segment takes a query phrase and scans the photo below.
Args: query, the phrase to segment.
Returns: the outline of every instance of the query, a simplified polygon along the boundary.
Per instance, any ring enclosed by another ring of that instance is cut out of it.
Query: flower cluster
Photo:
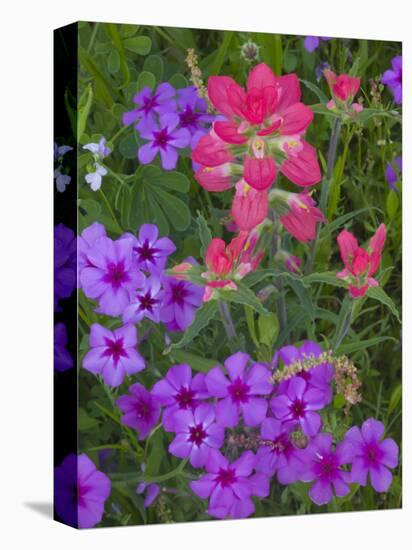
[[[92,325],[90,336],[90,349],[83,362],[83,367],[91,372],[102,375],[106,383],[111,386],[117,386],[122,383],[125,376],[144,369],[144,361],[136,351],[137,337],[135,325],[146,318],[155,323],[163,322],[168,331],[183,331],[193,322],[196,308],[201,305],[204,291],[202,287],[186,281],[167,276],[165,270],[168,257],[175,251],[175,245],[168,237],[158,237],[158,228],[152,224],[143,224],[137,236],[127,232],[115,241],[107,236],[104,227],[97,222],[84,229],[78,240],[78,254],[79,284],[85,295],[98,303],[96,312],[113,317],[121,317],[125,326],[111,331],[98,324]]]
[[[341,258],[346,268],[336,275],[347,282],[350,294],[355,298],[364,296],[369,287],[376,287],[380,283],[372,277],[376,272],[381,261],[381,257],[386,238],[386,228],[385,224],[381,224],[374,235],[370,240],[367,250],[359,247],[356,237],[347,230],[342,230],[338,236],[337,240],[340,250]]]
[[[123,120],[124,125],[134,124],[139,136],[147,142],[139,148],[137,155],[140,163],[147,164],[153,161],[159,153],[162,167],[167,170],[175,169],[178,159],[178,150],[189,146],[193,148],[198,141],[208,130],[211,123],[216,117],[208,112],[207,101],[199,95],[197,88],[190,86],[176,90],[171,84],[164,82],[152,92],[148,86],[134,96],[133,101],[137,106],[131,111],[124,113]]]
[[[101,163],[103,159],[111,153],[111,149],[106,145],[106,141],[105,137],[101,137],[98,143],[89,143],[83,146],[83,149],[91,152],[93,156],[93,165],[90,169],[88,173],[85,177],[86,182],[88,183],[93,191],[97,191],[100,189],[102,182],[102,177],[106,175],[108,171]]]
[[[344,74],[338,76],[328,68],[324,70],[324,74],[333,97],[334,98],[327,103],[327,108],[333,111],[340,112],[347,116],[361,112],[363,109],[362,104],[353,102],[353,100],[357,93],[360,86],[360,78],[354,77]]]
[[[67,145],[59,146],[54,142],[54,160],[55,166],[54,173],[54,177],[57,191],[61,193],[65,191],[67,185],[69,185],[71,181],[71,177],[67,174],[65,169],[63,166],[63,158],[66,153],[73,150],[73,148]]]
[[[320,414],[332,401],[335,372],[329,355],[323,352],[318,344],[308,341],[299,346],[285,346],[276,352],[270,365],[253,362],[247,353],[237,352],[226,359],[224,367],[216,366],[206,373],[193,374],[188,364],[173,365],[161,380],[149,391],[139,384],[132,384],[128,393],[118,398],[117,403],[123,414],[122,423],[136,430],[140,439],[145,439],[161,418],[164,430],[174,434],[169,446],[169,452],[176,457],[188,460],[195,469],[205,469],[203,473],[189,484],[196,496],[208,501],[207,513],[216,518],[240,518],[250,516],[256,509],[252,497],[268,497],[272,479],[285,486],[300,481],[310,483],[309,496],[316,505],[327,504],[333,496],[342,497],[349,493],[351,483],[366,485],[369,474],[372,487],[379,492],[387,491],[393,478],[390,469],[396,467],[398,459],[398,447],[392,439],[383,439],[384,428],[382,423],[372,418],[365,421],[360,430],[356,425],[347,431],[342,441],[334,444],[333,435],[322,431],[323,420]],[[284,370],[289,373],[274,383],[275,374]],[[156,496],[160,490],[156,485],[152,490]]]
[[[211,76],[208,81],[208,98],[223,119],[215,120],[209,133],[199,139],[192,153],[192,160],[200,166],[194,177],[205,190],[219,192],[235,186],[235,195],[230,213],[240,230],[249,230],[265,220],[268,209],[268,189],[274,184],[278,171],[295,184],[301,187],[312,186],[320,181],[321,177],[315,149],[302,138],[313,117],[313,112],[300,101],[301,92],[298,77],[294,74],[276,77],[268,66],[262,63],[250,70],[246,90],[228,76]]]

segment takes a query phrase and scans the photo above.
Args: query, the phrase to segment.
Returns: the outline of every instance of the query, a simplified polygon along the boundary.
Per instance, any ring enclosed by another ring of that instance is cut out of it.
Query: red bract
[[[332,93],[335,97],[341,101],[346,102],[351,102],[358,91],[360,86],[360,78],[350,76],[346,74],[342,74],[338,76],[335,73],[328,69],[325,69],[324,74],[327,81],[330,89]]]
[[[268,194],[267,190],[259,191],[251,187],[243,180],[242,180],[236,184],[236,192],[232,204],[231,214],[239,230],[249,231],[262,222],[266,217],[268,209]]]
[[[211,76],[208,81],[208,94],[211,102],[218,112],[227,117],[226,121],[216,121],[210,134],[199,141],[192,154],[192,159],[201,166],[214,167],[229,161],[238,166],[237,170],[251,187],[259,191],[267,189],[275,182],[277,169],[281,170],[285,176],[298,185],[303,186],[312,185],[319,182],[321,177],[315,150],[301,138],[313,118],[313,112],[300,101],[301,92],[298,79],[295,74],[276,76],[268,66],[262,63],[250,71],[245,90],[231,78],[226,76]]]
[[[337,277],[345,280],[348,284],[348,289],[350,293],[354,298],[364,296],[370,286],[374,287],[378,286],[378,282],[372,277],[376,272],[381,261],[381,256],[386,237],[386,228],[385,224],[381,224],[378,228],[374,236],[372,237],[366,250],[358,246],[357,238],[351,233],[346,230],[341,231],[337,239],[342,260],[345,266],[345,269],[337,273]]]
[[[289,193],[287,198],[287,202],[290,209],[288,213],[280,217],[280,221],[287,231],[293,235],[297,239],[302,242],[307,242],[313,240],[316,235],[316,224],[321,221],[325,221],[324,216],[320,209],[315,206],[315,201],[306,193],[297,194]]]
[[[213,238],[210,243],[206,252],[205,261],[208,271],[202,273],[202,277],[207,280],[207,285],[203,300],[208,301],[215,296],[215,289],[224,289],[237,290],[237,284],[233,281],[242,279],[246,274],[256,269],[263,255],[263,251],[255,254],[254,250],[259,236],[257,232],[240,231],[238,235],[227,245],[221,238]]]

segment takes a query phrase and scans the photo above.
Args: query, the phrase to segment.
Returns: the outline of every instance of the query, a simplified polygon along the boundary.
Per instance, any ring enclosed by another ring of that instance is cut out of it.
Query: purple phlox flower
[[[192,378],[192,371],[189,365],[185,364],[173,365],[168,371],[165,377],[154,385],[152,389],[152,394],[164,408],[163,413],[163,425],[166,431],[174,431],[174,423],[173,419],[176,412],[182,410],[193,410],[200,405],[202,399],[209,397],[205,383],[205,374],[199,373]]]
[[[313,388],[317,389],[323,393],[325,398],[325,405],[332,401],[333,393],[331,384],[333,379],[334,373],[333,365],[330,363],[322,363],[307,370],[303,370],[296,374],[307,382],[309,388]],[[322,349],[317,343],[310,341],[306,341],[299,347],[290,345],[280,348],[276,353],[272,362],[273,367],[276,367],[280,359],[285,365],[289,365],[295,362],[311,358],[318,358],[322,353]],[[278,385],[276,389],[276,394],[280,394],[285,393],[290,380],[285,380]]]
[[[198,91],[194,86],[190,86],[178,90],[177,102],[179,107],[178,114],[179,115],[180,127],[188,129],[192,137],[199,130],[203,130],[203,133],[207,132],[209,128],[206,128],[214,121],[216,117],[208,113],[208,108],[206,100],[198,95]]]
[[[170,238],[164,237],[158,238],[158,227],[154,224],[143,224],[140,228],[138,236],[136,237],[130,234],[126,234],[125,237],[133,237],[133,252],[137,267],[146,271],[158,273],[162,271],[165,267],[169,256],[176,251],[176,247]]]
[[[229,375],[229,381],[219,366],[210,370],[206,376],[206,384],[209,394],[220,399],[216,405],[216,414],[217,422],[224,426],[232,427],[238,424],[240,415],[242,415],[245,424],[249,426],[258,426],[266,416],[268,401],[264,397],[272,392],[273,386],[270,382],[270,371],[263,365],[256,363],[247,368],[250,357],[247,353],[237,352],[226,359],[224,366]]]
[[[76,286],[76,241],[74,232],[63,224],[58,224],[54,229],[54,297],[55,309],[58,309],[58,300],[64,298],[68,298],[72,293]]]
[[[102,182],[102,177],[107,174],[107,169],[101,165],[97,162],[94,162],[95,171],[89,173],[85,176],[85,180],[90,186],[93,191],[96,191],[100,189]]]
[[[117,399],[116,404],[124,414],[121,418],[121,422],[125,425],[134,429],[139,433],[139,440],[144,440],[156,424],[160,416],[160,406],[158,400],[139,383],[135,383],[128,388],[129,394],[123,395]]]
[[[356,426],[349,429],[346,433],[344,441],[348,443],[352,446],[352,468],[350,478],[351,482],[356,482],[365,487],[368,475],[369,474],[372,487],[378,492],[386,492],[390,487],[392,480],[392,474],[388,468],[395,468],[398,463],[398,446],[392,438],[383,439],[384,429],[383,423],[370,417],[362,425],[361,430]]]
[[[83,146],[83,149],[88,150],[92,153],[93,153],[94,157],[96,160],[100,160],[104,158],[110,154],[111,153],[111,149],[110,148],[106,146],[106,138],[102,136],[98,143],[89,143]]]
[[[294,376],[288,382],[285,393],[278,394],[272,398],[270,404],[272,412],[278,420],[300,426],[305,434],[309,436],[314,436],[319,430],[321,426],[321,418],[319,414],[313,411],[321,409],[327,404],[324,393],[310,386],[304,379],[298,376]]]
[[[262,422],[259,441],[260,445],[257,451],[257,458],[256,471],[263,473],[269,476],[276,474],[280,484],[288,484],[296,482],[304,470],[305,462],[305,456],[304,451],[295,447],[291,439],[291,435],[293,427],[289,424],[285,424],[273,418],[265,418]]]
[[[105,383],[112,387],[116,387],[122,383],[126,375],[131,375],[144,369],[145,365],[143,358],[138,352],[136,348],[137,344],[137,331],[134,325],[128,324],[112,331],[96,323],[91,325],[89,341],[90,349],[83,360],[83,368],[94,374],[101,374]]]
[[[95,465],[85,453],[78,456],[71,454],[64,459],[61,465],[55,468],[54,504],[58,516],[66,523],[74,527],[85,528],[91,528],[98,524],[103,517],[105,502],[110,495],[111,487],[110,479],[102,472],[97,470]]]
[[[80,282],[86,296],[99,302],[97,312],[112,316],[121,315],[130,301],[130,293],[143,285],[145,281],[144,276],[136,267],[133,261],[133,240],[125,238],[114,241],[107,237],[103,236],[97,239],[85,255],[87,264],[82,270],[80,276]]]
[[[133,323],[138,323],[145,317],[146,317],[156,323],[160,322],[160,307],[163,296],[163,292],[161,288],[161,283],[159,278],[153,276],[148,278],[147,278],[142,288],[135,291],[128,306],[124,310],[122,318],[124,323],[132,322]]]
[[[168,330],[173,332],[185,330],[194,320],[196,309],[202,305],[204,291],[204,287],[192,283],[188,281],[178,279],[171,277],[164,277],[162,281],[164,292],[163,302],[161,307],[160,316],[161,321],[165,324]]]
[[[148,86],[133,96],[133,102],[138,106],[131,111],[124,113],[122,118],[123,124],[128,125],[141,119],[144,120],[148,118],[153,119],[155,114],[159,116],[176,111],[176,101],[175,99],[176,91],[171,84],[164,82],[158,86],[153,94]],[[139,125],[136,125],[137,129],[139,129]]]
[[[219,449],[223,445],[224,439],[224,428],[216,424],[215,419],[215,413],[212,405],[204,403],[199,405],[193,410],[188,408],[185,410],[180,410],[175,413],[173,419],[173,430],[176,434],[176,436],[169,446],[169,452],[174,455],[180,458],[188,458],[192,466],[196,468],[202,467],[206,464],[211,448]]]
[[[63,372],[73,367],[74,363],[73,358],[69,352],[66,348],[68,340],[67,335],[66,326],[62,323],[57,323],[54,327],[54,368],[56,371]]]
[[[388,164],[385,171],[385,175],[386,179],[389,184],[390,188],[395,191],[399,191],[396,187],[396,183],[401,180],[402,170],[402,157],[398,156]]]
[[[333,497],[333,491],[337,497],[343,497],[349,493],[350,473],[344,470],[343,466],[351,462],[351,447],[344,442],[337,445],[334,451],[332,448],[332,435],[325,433],[320,433],[312,439],[305,451],[306,457],[306,467],[304,472],[301,476],[301,480],[305,482],[315,481],[308,492],[309,496],[314,503],[320,506],[328,503]]]
[[[81,234],[77,238],[77,254],[78,274],[78,282],[80,282],[80,273],[83,268],[87,266],[92,267],[94,266],[87,260],[87,255],[88,251],[92,248],[97,239],[101,237],[106,236],[106,229],[102,224],[98,222],[94,222],[89,226],[84,229]]]
[[[388,87],[391,91],[394,98],[394,102],[397,104],[402,104],[402,56],[396,56],[391,60],[392,69],[385,71],[382,77],[381,82]]]
[[[307,51],[311,53],[315,51],[319,46],[320,45],[320,41],[327,41],[331,39],[330,37],[307,36],[306,36],[304,40],[304,47]]]
[[[139,131],[142,138],[149,141],[138,149],[138,159],[141,164],[150,164],[158,153],[160,154],[162,167],[166,170],[171,170],[175,168],[178,160],[177,148],[184,148],[189,145],[191,136],[189,131],[185,128],[177,128],[179,124],[179,116],[174,113],[169,113],[160,116],[158,124],[154,119],[146,119],[139,124]]]
[[[157,497],[160,492],[160,487],[157,483],[152,483],[140,482],[136,488],[136,493],[139,495],[145,494],[144,503],[144,507],[147,508],[151,506]],[[141,469],[144,474],[147,465],[141,464]]]
[[[256,461],[256,457],[252,451],[246,451],[232,464],[217,450],[211,450],[205,468],[207,473],[195,481],[190,482],[190,486],[194,493],[202,499],[209,499],[208,514],[219,519],[231,518],[235,519],[248,517],[256,510],[251,496],[259,496],[264,497],[269,494],[269,481],[267,477],[261,474],[252,475]]]

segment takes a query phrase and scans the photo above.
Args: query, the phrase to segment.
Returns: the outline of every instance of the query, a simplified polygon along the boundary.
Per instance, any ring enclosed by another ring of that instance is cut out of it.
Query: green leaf
[[[115,55],[113,50],[109,55],[108,62],[109,72],[116,73],[120,67],[124,80],[123,84],[121,88],[127,87],[130,81],[130,73],[124,50],[122,39],[119,33],[119,26],[113,23],[108,23],[104,25],[104,27],[106,32],[111,39],[114,46],[118,55],[117,59]],[[109,70],[111,66],[112,70]]]
[[[204,328],[215,318],[218,312],[218,305],[216,301],[210,301],[205,304],[200,308],[196,311],[195,318],[193,322],[186,330],[182,339],[170,346],[170,350],[172,350],[183,347],[192,341],[200,332]]]
[[[164,63],[162,57],[158,55],[151,55],[146,58],[143,66],[143,70],[152,73],[155,77],[158,83],[162,81],[163,79],[164,67]]]
[[[213,75],[218,75],[222,67],[227,55],[227,51],[234,34],[234,31],[222,31],[223,39],[221,44],[219,48],[216,53],[215,58],[211,67],[210,74]]]
[[[180,199],[157,187],[152,187],[153,192],[160,198],[160,204],[162,208],[167,214],[173,226],[180,231],[184,231],[190,225],[191,214],[187,205]]]
[[[137,80],[137,84],[138,90],[140,90],[146,87],[148,87],[152,90],[155,88],[156,84],[156,80],[155,76],[151,73],[147,71],[142,71],[139,75]]]
[[[302,306],[304,314],[307,313],[312,321],[314,320],[315,314],[310,294],[301,281],[292,279],[287,277],[287,283],[291,286],[298,298]]]
[[[399,323],[401,322],[399,312],[394,302],[386,293],[381,287],[370,287],[368,290],[366,295],[367,297],[378,301],[387,307],[396,318]]]
[[[329,99],[320,88],[311,82],[303,79],[299,79],[301,83],[316,95],[320,102],[324,105],[329,101]],[[311,108],[313,107],[312,105]]]
[[[85,70],[92,76],[94,80],[95,94],[98,100],[102,102],[107,107],[111,109],[114,103],[111,91],[111,85],[103,75],[96,65],[93,59],[81,46],[78,51],[81,68]]]
[[[114,74],[118,72],[120,68],[120,58],[118,52],[114,49],[112,49],[108,57],[107,61],[108,67],[108,71],[112,74]]]
[[[316,114],[324,115],[326,116],[330,116],[334,118],[339,118],[339,114],[327,108],[325,104],[321,103],[317,104],[309,105],[309,108]]]
[[[345,354],[345,355],[357,352],[377,345],[385,341],[392,340],[390,341],[398,342],[395,338],[384,336],[375,337],[370,339],[365,340],[342,345],[338,348],[337,353],[341,354]]]
[[[162,459],[165,454],[165,450],[163,440],[163,431],[159,429],[154,432],[150,439],[151,450],[146,457],[146,462],[147,466],[144,475],[148,477],[154,476],[159,473],[160,466]]]
[[[91,430],[96,427],[99,423],[97,419],[89,416],[86,411],[82,408],[78,408],[78,414],[77,418],[78,428],[80,431],[84,431]]]
[[[188,86],[188,81],[186,77],[182,74],[178,73],[176,73],[169,80],[169,82],[175,89],[179,89]]]
[[[390,398],[387,412],[389,416],[395,410],[399,403],[401,399],[402,395],[402,384],[398,384],[393,391]]]
[[[259,336],[259,340],[261,343],[266,345],[270,348],[272,348],[279,334],[279,321],[277,316],[274,312],[270,312],[259,316],[258,320]]]
[[[369,207],[365,208],[361,208],[343,215],[337,218],[333,221],[324,225],[322,229],[320,234],[321,238],[333,233],[352,219],[367,211],[378,209],[374,207]]]
[[[90,111],[91,106],[93,101],[93,90],[91,84],[88,84],[81,96],[79,100],[78,107],[77,130],[77,138],[79,142],[85,130],[87,121]]]
[[[252,339],[252,340],[257,348],[259,347],[259,342],[257,338],[255,326],[254,315],[254,309],[249,306],[245,305],[244,308],[249,334]]]
[[[198,210],[196,221],[199,229],[199,235],[201,243],[200,256],[204,259],[208,246],[212,239],[212,234],[210,230],[204,217],[203,217]]]
[[[359,122],[364,123],[370,119],[376,117],[384,117],[389,118],[397,122],[401,123],[402,119],[400,114],[396,111],[390,111],[382,109],[370,108],[364,108],[362,112],[357,115],[356,120]]]
[[[336,272],[325,272],[321,273],[313,273],[302,278],[302,282],[305,286],[309,286],[314,283],[322,283],[327,284],[333,286],[345,288],[347,287],[347,283],[341,279],[336,276]]]
[[[183,350],[177,349],[172,349],[170,354],[174,362],[181,363],[186,363],[190,365],[194,370],[201,372],[209,372],[217,363],[216,361],[202,357],[192,353],[187,352]]]
[[[252,307],[256,311],[261,314],[267,313],[267,311],[262,304],[251,290],[241,282],[237,282],[238,290],[232,290],[222,291],[220,294],[221,299],[230,302],[246,305]]]
[[[390,220],[393,221],[400,211],[400,201],[397,192],[391,189],[388,193],[386,200],[386,211]]]
[[[152,43],[150,37],[146,36],[136,36],[138,37],[128,38],[123,41],[124,48],[128,50],[143,56],[147,55],[150,52]]]

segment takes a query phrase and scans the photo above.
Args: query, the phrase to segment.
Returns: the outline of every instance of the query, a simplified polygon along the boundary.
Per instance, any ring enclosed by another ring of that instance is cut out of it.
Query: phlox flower
[[[54,227],[54,304],[55,310],[59,309],[58,303],[60,299],[69,298],[76,286],[76,241],[74,232],[63,224],[59,224]]]
[[[287,385],[284,389],[284,393],[278,393],[271,399],[270,406],[273,413],[278,420],[289,423],[294,426],[300,426],[305,435],[313,436],[319,432],[322,423],[320,415],[316,411],[321,409],[328,403],[323,392],[310,386],[302,377],[294,376],[289,380]]]
[[[334,369],[332,363],[321,363],[307,370],[302,370],[295,375],[305,380],[309,388],[313,388],[319,390],[324,395],[325,405],[329,404],[332,400],[333,395],[332,388],[332,382],[334,375]],[[321,347],[317,343],[310,341],[305,341],[300,347],[289,345],[282,347],[276,352],[272,362],[273,367],[276,368],[280,359],[287,367],[298,361],[305,361],[305,359],[317,358],[321,355],[322,351]],[[277,387],[276,391],[280,394],[286,391],[289,380],[283,380]]]
[[[196,468],[203,467],[208,460],[211,449],[218,449],[223,445],[224,439],[224,428],[215,423],[215,413],[212,405],[204,403],[199,405],[193,410],[189,408],[176,412],[173,418],[173,430],[176,436],[170,444],[168,449],[170,453],[180,458],[188,458],[192,466]]]
[[[64,459],[61,465],[55,468],[54,475],[55,482],[54,489],[54,503],[56,511],[61,520],[74,527],[85,528],[91,528],[101,522],[104,512],[105,501],[109,498],[111,487],[110,479],[102,472],[98,470],[95,465],[85,453],[78,456],[71,454]]]
[[[309,53],[313,53],[319,46],[321,41],[328,41],[332,38],[328,37],[308,36],[306,36],[304,40],[304,47]]]
[[[252,475],[256,462],[256,457],[252,451],[246,451],[235,461],[231,464],[218,450],[211,451],[205,467],[207,473],[201,476],[199,480],[192,481],[189,485],[196,495],[203,499],[209,499],[208,514],[219,519],[231,518],[235,519],[247,517],[254,513],[255,507],[251,497],[255,496],[266,497],[269,493],[269,478],[261,474]]]
[[[62,323],[57,323],[54,327],[54,368],[56,371],[63,372],[73,367],[74,363],[73,358],[69,352],[66,348],[68,340],[67,335],[66,326]]]
[[[138,323],[145,317],[156,323],[160,322],[160,308],[163,297],[163,293],[160,278],[152,276],[146,279],[141,289],[138,289],[132,293],[129,305],[124,309],[122,317],[124,323]]]
[[[143,358],[138,352],[136,348],[137,344],[137,333],[134,325],[128,324],[112,331],[104,327],[97,323],[91,325],[89,340],[90,349],[83,360],[83,368],[95,374],[101,374],[105,383],[112,387],[116,387],[122,383],[126,375],[131,375],[144,369],[145,365]]]
[[[134,96],[133,101],[137,106],[134,110],[124,113],[122,118],[123,124],[128,125],[141,120],[144,122],[147,119],[153,119],[156,115],[159,116],[176,111],[176,98],[175,100],[176,91],[171,84],[164,82],[159,85],[153,93],[151,91],[149,87],[144,88]],[[136,128],[140,128],[138,124]]]
[[[192,371],[189,365],[185,364],[173,365],[168,371],[165,377],[154,385],[151,393],[163,407],[163,426],[166,431],[173,431],[174,424],[173,419],[176,412],[189,410],[193,411],[201,404],[201,400],[208,397],[207,389],[205,383],[205,374],[199,373],[192,377]]]
[[[184,280],[171,277],[164,277],[162,281],[164,293],[163,300],[160,311],[160,319],[166,326],[169,331],[183,331],[193,322],[196,310],[202,303],[204,292],[204,288],[200,286]]]
[[[312,501],[319,506],[326,504],[332,500],[334,494],[339,497],[343,497],[349,493],[350,474],[342,468],[343,466],[351,462],[351,447],[345,443],[341,443],[336,446],[335,450],[332,449],[332,435],[325,433],[320,433],[312,439],[305,451],[306,457],[306,465],[304,473],[300,476],[302,481],[307,482],[314,481],[308,493]]]
[[[393,96],[395,104],[402,104],[402,56],[396,56],[391,60],[392,69],[385,71],[382,77],[381,82],[389,88]]]
[[[190,133],[192,137],[191,145],[193,148],[193,138],[196,134],[199,137],[198,131],[201,134],[208,132],[208,126],[214,121],[216,117],[208,113],[208,109],[206,100],[199,96],[197,88],[193,86],[190,86],[177,90],[177,104],[178,108],[179,124],[181,128],[186,128]]]
[[[78,278],[78,282],[80,282],[80,273],[83,268],[89,265],[87,258],[87,253],[93,246],[97,239],[101,237],[106,236],[106,229],[100,222],[94,222],[84,229],[81,234],[77,238],[77,254]]]
[[[396,183],[400,180],[402,173],[402,157],[398,156],[386,166],[385,175],[387,181],[389,185],[392,190],[397,191]]]
[[[156,398],[139,383],[135,383],[128,388],[129,393],[121,396],[116,400],[116,404],[124,414],[121,418],[121,422],[125,425],[134,429],[138,432],[138,440],[144,440],[156,424],[160,416],[160,406]]]
[[[349,429],[346,433],[344,441],[352,446],[352,467],[350,477],[350,481],[365,486],[369,475],[372,487],[378,492],[386,492],[390,487],[392,480],[392,474],[389,469],[397,467],[398,461],[398,446],[392,438],[383,439],[384,429],[382,422],[370,418],[363,422],[361,429],[356,426]]]
[[[142,482],[137,485],[136,489],[136,493],[139,495],[145,494],[143,506],[147,508],[153,504],[160,492],[160,488],[159,484]]]
[[[140,147],[138,151],[138,159],[141,164],[147,164],[151,163],[158,153],[160,155],[162,167],[166,170],[171,170],[175,168],[178,160],[178,154],[177,149],[188,147],[191,138],[190,133],[186,128],[177,128],[179,124],[179,116],[174,113],[168,113],[161,115],[158,122],[153,119],[147,119],[139,124],[139,128],[140,136],[148,142]]]
[[[272,392],[273,386],[270,382],[270,372],[264,365],[256,363],[249,366],[250,358],[247,353],[237,352],[225,360],[224,365],[229,375],[229,380],[225,375],[220,367],[212,368],[207,374],[205,380],[209,395],[219,399],[216,405],[216,421],[223,426],[233,427],[238,424],[240,415],[242,415],[244,423],[249,426],[258,426],[266,416],[268,401],[264,398]]]
[[[342,230],[338,236],[337,240],[339,247],[342,260],[345,266],[345,269],[337,273],[337,277],[345,280],[348,284],[348,288],[351,295],[355,298],[364,296],[369,287],[374,287],[378,286],[378,281],[372,277],[376,272],[381,261],[381,257],[386,238],[386,226],[382,223],[378,228],[374,235],[370,240],[369,244],[366,250],[358,246],[358,242],[354,235],[346,230]]]
[[[133,239],[133,253],[137,267],[150,273],[154,272],[158,273],[164,269],[166,265],[168,257],[176,250],[174,243],[167,237],[159,237],[158,227],[154,224],[143,224],[140,228],[138,235],[136,237],[128,233],[124,236]]]
[[[269,476],[276,475],[280,484],[288,484],[293,483],[299,480],[299,476],[303,471],[305,463],[305,457],[303,451],[293,444],[291,436],[293,427],[278,420],[273,418],[265,418],[262,423],[260,432],[259,443],[259,447],[257,451],[257,456],[256,471],[261,472]]]
[[[112,316],[121,315],[130,301],[130,293],[144,284],[144,276],[136,267],[133,261],[133,239],[125,238],[114,241],[107,237],[103,236],[96,239],[93,245],[86,253],[86,264],[80,274],[80,282],[85,295],[99,302],[98,312]]]

